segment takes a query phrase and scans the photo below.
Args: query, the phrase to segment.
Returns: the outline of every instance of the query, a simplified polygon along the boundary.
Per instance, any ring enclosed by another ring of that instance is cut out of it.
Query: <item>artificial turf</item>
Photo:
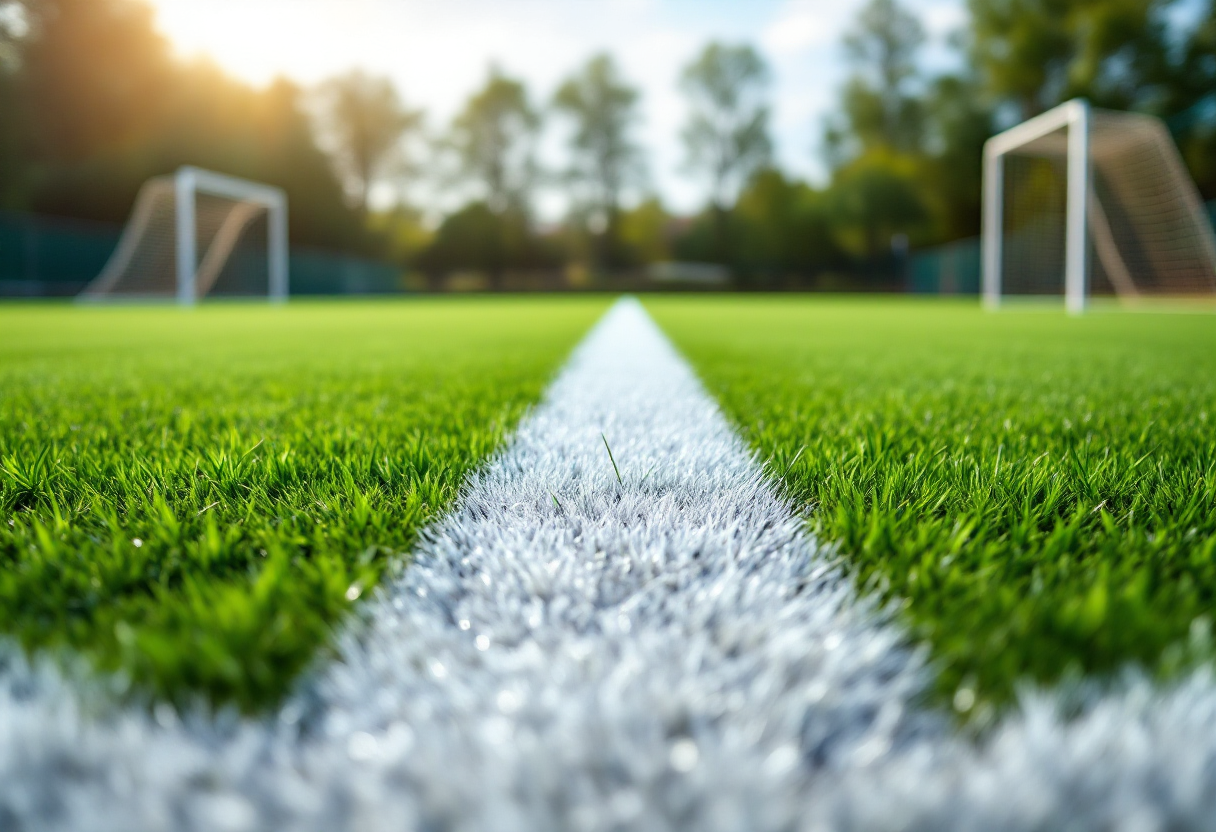
[[[494,450],[607,303],[599,299],[296,303],[284,308],[244,305],[173,308],[94,308],[17,304],[0,307],[0,631],[42,655],[83,655],[102,671],[117,671],[132,695],[259,709],[274,702],[327,642],[334,627],[392,564],[401,563],[421,527],[448,506],[468,472]]]
[[[646,305],[687,356],[824,540],[863,586],[899,603],[906,621],[929,643],[940,674],[940,693],[974,719],[1007,702],[1022,680],[1049,684],[1071,678],[1102,678],[1129,664],[1165,674],[1212,655],[1209,636],[1216,580],[1216,316],[1105,312],[1074,319],[1053,308],[984,313],[973,303],[905,299],[735,298],[654,299]]]

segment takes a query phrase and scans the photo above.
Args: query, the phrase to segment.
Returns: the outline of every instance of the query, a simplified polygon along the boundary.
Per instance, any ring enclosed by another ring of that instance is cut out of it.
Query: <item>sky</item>
[[[705,201],[704,183],[684,169],[679,132],[686,114],[677,84],[680,71],[709,40],[751,43],[761,50],[772,70],[772,129],[777,161],[786,171],[818,181],[824,175],[818,152],[822,120],[831,111],[846,72],[838,43],[865,0],[153,0],[159,26],[183,57],[208,56],[234,76],[260,86],[281,74],[308,86],[355,66],[393,79],[409,105],[423,108],[433,130],[445,128],[471,92],[483,83],[491,64],[526,82],[537,104],[547,102],[562,79],[594,53],[608,50],[617,60],[625,77],[642,91],[642,119],[636,136],[649,153],[649,184],[674,210],[693,211]],[[956,59],[946,47],[946,37],[965,21],[963,0],[904,0],[921,17],[932,39],[923,59],[929,69],[944,69]],[[550,131],[542,151],[543,160],[560,165],[561,136]],[[541,216],[561,213],[561,195],[542,195]]]

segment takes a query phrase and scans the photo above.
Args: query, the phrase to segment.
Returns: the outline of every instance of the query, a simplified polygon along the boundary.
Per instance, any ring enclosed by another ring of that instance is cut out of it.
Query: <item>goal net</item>
[[[206,296],[267,296],[273,300],[284,300],[288,292],[286,197],[280,189],[191,167],[182,167],[174,175],[153,178],[143,185],[118,245],[102,272],[81,291],[82,299],[173,299],[189,305]]]
[[[1150,297],[1216,296],[1216,238],[1197,191],[1163,122],[1151,116],[1093,109],[1076,99],[991,138],[985,148],[983,247],[984,298],[991,307],[1012,296],[1064,296],[1070,311],[1081,312],[1093,296],[1111,296],[1127,301]]]

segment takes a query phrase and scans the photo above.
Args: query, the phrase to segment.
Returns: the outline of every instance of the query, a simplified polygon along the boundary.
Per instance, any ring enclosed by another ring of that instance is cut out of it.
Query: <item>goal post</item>
[[[273,303],[285,301],[289,292],[287,201],[285,193],[279,188],[185,165],[172,175],[152,178],[142,187],[118,245],[100,275],[87,285],[79,297],[86,299],[127,298],[173,298],[181,305],[192,305],[217,287],[222,275],[236,267],[242,247],[264,247],[264,257],[259,256],[256,271],[265,274],[265,293]],[[265,237],[252,242],[260,227]]]
[[[1163,122],[1148,115],[1097,110],[1081,99],[1070,101],[989,139],[984,148],[982,240],[983,297],[986,307],[995,308],[1010,295],[1063,295],[1069,313],[1082,313],[1093,295],[1108,294],[1126,301],[1151,296],[1216,296],[1216,238],[1197,191]]]

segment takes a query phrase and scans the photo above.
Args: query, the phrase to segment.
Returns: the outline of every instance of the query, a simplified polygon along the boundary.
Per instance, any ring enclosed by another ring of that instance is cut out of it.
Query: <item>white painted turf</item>
[[[917,704],[931,677],[900,629],[856,594],[810,538],[692,374],[635,302],[623,301],[600,322],[505,451],[470,483],[457,509],[420,545],[415,563],[368,603],[340,642],[341,659],[308,677],[278,715],[262,720],[188,718],[184,723],[168,709],[117,709],[46,667],[31,669],[12,650],[0,668],[0,830],[528,830],[1123,830],[1216,829],[1216,683],[1200,673],[1165,694],[1133,681],[1120,694],[1092,699],[1068,721],[1051,697],[1030,698],[980,748],[954,736],[949,720]],[[606,436],[621,472],[619,483],[600,434]]]

